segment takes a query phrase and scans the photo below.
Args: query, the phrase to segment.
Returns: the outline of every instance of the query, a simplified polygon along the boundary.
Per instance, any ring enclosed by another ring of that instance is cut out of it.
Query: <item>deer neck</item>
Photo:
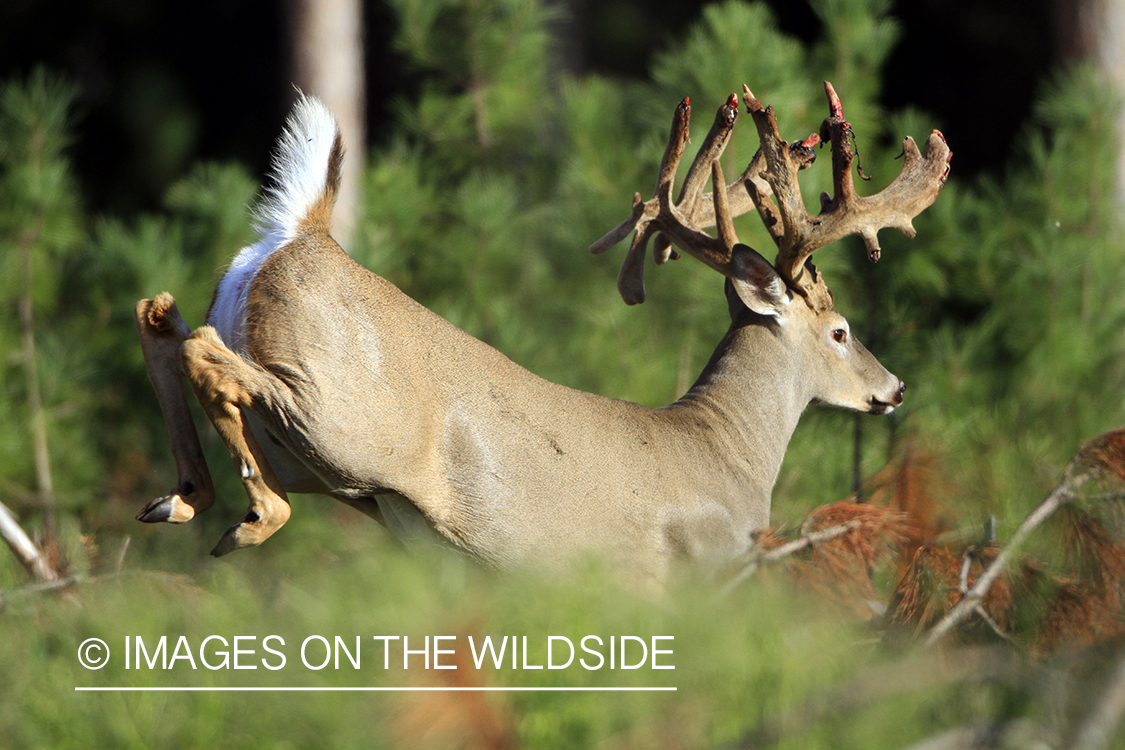
[[[720,443],[722,449],[714,453],[730,464],[728,468],[745,474],[748,487],[757,487],[767,505],[789,442],[803,411],[812,399],[800,360],[786,343],[783,329],[762,317],[750,313],[739,317],[729,330],[692,388],[668,409],[683,418],[685,428],[696,432],[700,440]]]

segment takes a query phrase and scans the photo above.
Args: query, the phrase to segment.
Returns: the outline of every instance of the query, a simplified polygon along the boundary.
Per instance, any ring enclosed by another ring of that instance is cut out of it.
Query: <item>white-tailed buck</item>
[[[635,574],[663,580],[676,558],[719,563],[744,550],[770,517],[771,493],[788,443],[804,407],[814,401],[874,414],[888,413],[902,402],[904,387],[854,337],[809,257],[815,249],[849,234],[861,234],[875,261],[878,229],[893,226],[912,236],[911,219],[934,201],[948,171],[950,152],[939,132],[929,136],[924,157],[909,137],[904,140],[905,164],[898,178],[878,195],[860,198],[853,188],[851,132],[832,87],[826,84],[830,112],[817,136],[789,145],[779,137],[775,116],[746,89],[743,98],[759,132],[761,147],[742,176],[726,186],[718,162],[738,115],[735,96],[722,106],[674,202],[671,185],[688,135],[688,99],[677,108],[653,200],[634,199],[632,216],[591,248],[600,253],[636,230],[618,285],[628,303],[643,300],[643,253],[655,233],[658,263],[670,257],[672,244],[726,275],[731,326],[695,385],[673,405],[654,409],[578,391],[543,380],[415,302],[386,280],[353,262],[328,234],[343,152],[335,121],[317,99],[301,97],[280,140],[271,187],[259,212],[261,239],[238,254],[218,286],[206,326],[189,333],[168,293],[137,303],[136,316],[145,358],[168,423],[180,479],[173,491],[141,510],[140,521],[183,523],[212,505],[215,492],[183,394],[183,373],[233,457],[250,500],[249,512],[222,537],[212,554],[260,544],[291,516],[286,491],[326,493],[378,519],[399,537],[436,536],[491,567],[554,566],[590,553]],[[818,215],[806,212],[796,173],[811,164],[817,141],[830,142],[835,194],[822,196]],[[732,217],[756,208],[780,249],[774,265],[735,238]],[[716,224],[717,238],[700,230]],[[702,194],[709,176],[715,193]]]

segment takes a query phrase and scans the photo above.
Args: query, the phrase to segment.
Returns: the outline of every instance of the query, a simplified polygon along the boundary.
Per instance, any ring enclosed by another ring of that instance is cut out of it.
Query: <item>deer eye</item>
[[[834,340],[838,343],[842,344],[846,343],[848,337],[848,333],[846,329],[839,328],[832,331],[832,336]]]

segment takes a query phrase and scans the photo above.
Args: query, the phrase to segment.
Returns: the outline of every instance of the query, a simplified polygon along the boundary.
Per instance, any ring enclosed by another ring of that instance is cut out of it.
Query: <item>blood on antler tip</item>
[[[677,115],[685,124],[689,121],[691,114],[690,97],[685,96],[677,108]]]
[[[817,145],[820,141],[820,137],[818,133],[813,133],[807,138],[798,144],[807,148],[811,148]]]

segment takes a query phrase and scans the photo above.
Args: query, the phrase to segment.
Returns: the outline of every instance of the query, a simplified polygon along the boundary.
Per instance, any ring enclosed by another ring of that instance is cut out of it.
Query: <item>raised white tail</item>
[[[301,95],[295,104],[278,142],[272,165],[272,184],[266,188],[264,199],[256,211],[257,227],[265,238],[275,236],[279,247],[289,242],[301,233],[302,226],[315,223],[326,232],[339,187],[343,148],[337,122],[326,106],[315,97]]]
[[[260,235],[257,242],[239,251],[218,285],[207,321],[231,348],[241,352],[245,345],[245,310],[250,284],[265,261],[274,253],[304,232],[318,231],[327,234],[330,228],[331,214],[339,188],[343,148],[336,120],[326,106],[315,97],[300,95],[279,138],[271,169],[271,181],[254,213],[256,227]]]

